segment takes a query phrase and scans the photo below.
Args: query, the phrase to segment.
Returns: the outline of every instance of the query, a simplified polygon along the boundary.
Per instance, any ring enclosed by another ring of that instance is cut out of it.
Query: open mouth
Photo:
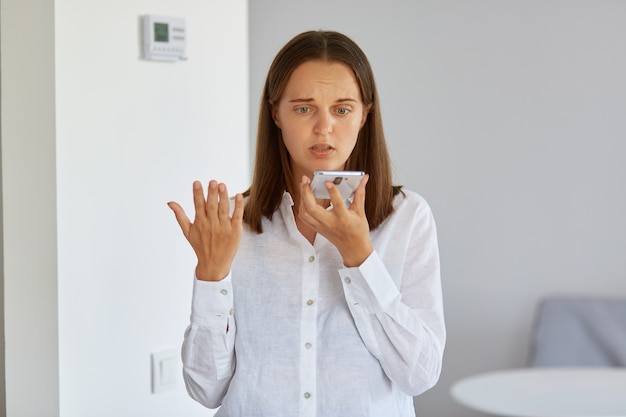
[[[315,145],[310,148],[310,149],[315,152],[327,152],[333,149],[333,147],[329,145]]]

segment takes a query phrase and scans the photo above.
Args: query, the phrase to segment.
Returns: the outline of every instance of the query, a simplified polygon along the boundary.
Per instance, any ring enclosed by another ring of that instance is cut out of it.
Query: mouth
[[[313,152],[322,152],[320,153],[328,152],[333,150],[335,149],[331,146],[327,144],[318,144],[311,146],[309,149]]]
[[[319,152],[323,152],[328,151],[333,149],[333,147],[329,145],[325,144],[316,144],[309,148],[313,151]]]
[[[331,146],[327,144],[318,144],[311,146],[309,149],[310,151],[315,157],[320,158],[326,157],[330,155],[334,150],[335,149]]]

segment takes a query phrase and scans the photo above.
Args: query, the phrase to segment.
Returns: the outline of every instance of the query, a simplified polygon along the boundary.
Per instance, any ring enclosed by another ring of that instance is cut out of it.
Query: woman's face
[[[356,144],[359,131],[366,121],[367,111],[362,102],[359,88],[353,73],[347,66],[339,63],[320,61],[308,61],[296,68],[289,79],[284,92],[279,101],[272,106],[272,113],[274,121],[281,130],[284,143],[290,155],[292,168],[297,183],[303,175],[311,176],[314,170],[342,170]]]

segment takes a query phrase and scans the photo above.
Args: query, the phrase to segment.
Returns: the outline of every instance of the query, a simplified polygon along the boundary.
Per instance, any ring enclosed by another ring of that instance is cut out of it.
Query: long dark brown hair
[[[244,213],[244,221],[255,232],[262,233],[262,217],[272,219],[273,213],[279,208],[285,189],[294,196],[294,191],[299,185],[294,183],[289,154],[283,142],[281,130],[277,127],[272,117],[271,106],[280,100],[291,75],[298,66],[306,62],[315,60],[344,64],[353,71],[360,90],[364,108],[369,108],[369,113],[365,123],[359,132],[355,148],[346,162],[345,170],[365,171],[370,177],[366,187],[365,211],[371,231],[377,228],[393,211],[393,197],[401,191],[401,186],[393,186],[391,164],[383,131],[379,100],[372,70],[366,56],[356,43],[343,34],[331,31],[308,31],[298,35],[291,40],[278,52],[268,72],[261,99],[257,134],[255,162],[252,185],[244,194],[248,198]]]

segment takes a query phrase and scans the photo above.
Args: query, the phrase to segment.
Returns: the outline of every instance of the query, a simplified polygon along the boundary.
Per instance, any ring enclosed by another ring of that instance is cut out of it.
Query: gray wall
[[[0,0],[1,24],[1,140],[3,251],[1,307],[3,311],[3,375],[4,393],[0,402],[0,416],[58,416],[59,401],[58,336],[58,294],[56,208],[56,176],[55,141],[56,122],[54,113],[55,93],[55,41],[54,0]]]
[[[442,377],[438,386],[414,401],[420,417],[479,416],[454,404],[449,395],[450,384],[467,375],[490,370],[524,366],[528,353],[528,339],[537,300],[552,293],[584,293],[626,296],[626,76],[626,1],[499,1],[491,0],[362,2],[357,0],[302,2],[279,0],[249,1],[250,49],[251,129],[254,136],[260,91],[271,58],[290,37],[304,30],[324,28],[343,31],[357,41],[369,56],[377,77],[386,131],[395,165],[396,181],[423,194],[432,206],[438,223],[449,338]]]

